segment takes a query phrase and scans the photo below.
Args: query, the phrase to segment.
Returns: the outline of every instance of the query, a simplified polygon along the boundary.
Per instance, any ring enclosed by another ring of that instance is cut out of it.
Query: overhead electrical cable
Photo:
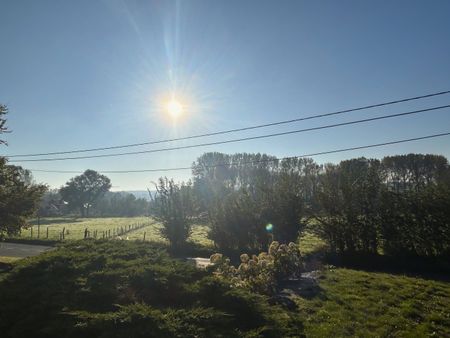
[[[353,108],[337,111],[292,119],[257,125],[240,128],[226,130],[176,138],[152,141],[122,145],[102,147],[82,149],[77,149],[65,151],[59,151],[42,153],[22,154],[17,154],[9,155],[8,158],[21,157],[30,157],[56,155],[100,151],[149,145],[185,140],[186,140],[219,135],[244,131],[292,123],[309,120],[343,114],[358,111],[390,105],[412,101],[449,94],[450,90],[438,92],[412,97],[374,104]]]
[[[290,159],[310,157],[329,154],[345,152],[351,151],[385,146],[410,142],[441,137],[450,136],[450,131],[445,133],[441,133],[411,138],[391,141],[367,145],[344,148],[313,153],[279,158],[244,162],[237,164],[233,164],[227,163],[203,166],[200,168],[212,168],[224,166],[231,166],[233,167],[251,164],[280,161]],[[187,167],[164,168],[154,169],[130,170],[107,170],[105,171],[99,170],[100,173],[109,174],[139,173],[152,172],[164,172],[182,170],[193,170],[192,166]],[[80,173],[80,171],[74,171],[33,169],[28,169],[34,172],[59,173]]]
[[[337,127],[357,124],[386,119],[411,115],[448,108],[450,107],[450,105],[443,105],[445,106],[440,106],[417,110],[406,112],[375,117],[338,123],[315,127],[301,129],[290,131],[254,136],[228,140],[204,143],[189,145],[164,148],[138,151],[108,154],[81,156],[70,157],[52,158],[28,159],[21,160],[21,159],[14,160],[9,162],[41,162],[58,161],[71,160],[95,158],[117,157],[118,156],[132,155],[152,153],[186,149],[208,146],[232,143],[275,137],[312,131],[333,128]]]

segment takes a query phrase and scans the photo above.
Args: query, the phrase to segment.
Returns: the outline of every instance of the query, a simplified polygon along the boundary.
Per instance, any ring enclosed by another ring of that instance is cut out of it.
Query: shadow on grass
[[[168,246],[166,247],[169,253],[174,257],[180,258],[191,257],[198,257],[209,258],[212,254],[216,252],[213,247],[204,246],[200,244],[191,242],[187,242],[182,246],[175,248]]]
[[[61,243],[61,241],[50,239],[22,238],[6,238],[3,242],[12,243],[22,244],[39,245],[50,246],[54,246],[59,243]]]
[[[13,266],[13,264],[9,262],[0,262],[0,273],[4,272],[8,272],[8,271],[12,270]]]
[[[318,276],[315,275],[313,271],[308,273],[304,273],[301,278],[294,280],[289,280],[281,282],[280,286],[281,294],[291,295],[293,294],[309,300],[317,298],[321,300],[326,300],[327,298],[323,290],[320,286],[318,282]]]
[[[370,272],[383,272],[393,274],[398,274],[419,277],[425,279],[444,281],[450,281],[450,261],[443,258],[435,258],[412,256],[392,256],[373,254],[365,254],[361,253],[353,254],[345,254],[327,253],[324,257],[324,263],[331,264],[340,267],[355,269]]]

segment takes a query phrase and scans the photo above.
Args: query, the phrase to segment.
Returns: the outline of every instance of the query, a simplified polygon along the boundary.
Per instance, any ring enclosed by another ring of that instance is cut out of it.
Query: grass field
[[[161,224],[155,222],[140,229],[131,232],[125,236],[126,239],[133,240],[144,240],[144,232],[146,241],[167,242],[161,235],[159,229],[161,229]],[[191,234],[188,241],[207,247],[213,247],[213,242],[207,238],[207,226],[203,225],[193,225]]]
[[[127,227],[131,224],[149,224],[153,221],[147,217],[136,217],[96,218],[82,218],[60,217],[53,217],[51,218],[40,218],[40,227],[37,220],[31,220],[30,223],[32,227],[22,230],[19,238],[47,239],[56,240],[60,239],[60,235],[63,229],[65,229],[65,239],[82,239],[86,228],[92,233],[97,230],[99,236],[104,231],[110,230],[112,234],[114,229],[122,227]],[[48,229],[48,239],[47,236],[47,227]]]
[[[103,232],[110,231],[112,236],[114,230],[121,227],[125,228],[131,224],[148,225],[136,230],[129,232],[122,237],[129,240],[143,240],[145,235],[145,240],[155,242],[166,242],[159,232],[161,225],[148,217],[125,217],[103,218],[82,218],[60,217],[54,217],[50,218],[40,218],[40,227],[36,219],[30,221],[32,227],[23,230],[18,238],[25,239],[59,240],[62,230],[65,229],[65,240],[74,240],[84,238],[84,232],[86,227],[92,235],[96,230],[98,238],[101,238]],[[207,247],[211,247],[213,243],[207,237],[207,226],[203,225],[193,225],[191,235],[188,241]],[[48,239],[47,236],[47,227],[48,229]]]

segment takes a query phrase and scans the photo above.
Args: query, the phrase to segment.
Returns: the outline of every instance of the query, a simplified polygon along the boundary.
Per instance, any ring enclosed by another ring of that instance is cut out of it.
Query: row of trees
[[[163,235],[175,246],[181,245],[190,234],[190,226],[195,221],[207,221],[210,226],[209,236],[219,249],[257,250],[266,249],[269,242],[275,240],[284,243],[297,240],[299,233],[307,227],[325,239],[333,251],[377,253],[381,250],[390,254],[404,253],[431,256],[450,254],[450,170],[448,160],[443,156],[414,154],[386,157],[381,160],[361,158],[343,161],[339,164],[319,165],[312,160],[295,158],[280,160],[264,154],[236,154],[206,153],[193,163],[193,179],[187,183],[178,184],[163,177],[156,185],[157,194],[151,202],[152,214],[163,223]],[[89,216],[94,210],[97,215],[134,215],[143,211],[147,202],[125,195],[107,194],[111,186],[110,178],[88,169],[81,175],[73,178],[56,193],[46,195],[43,200],[48,206],[42,210],[50,211],[49,204],[59,210],[78,211],[83,216]],[[0,158],[0,236],[17,232],[35,212],[47,187],[33,182],[30,172],[17,166],[9,165],[5,158]],[[8,131],[6,124],[7,108],[0,105],[0,135]]]
[[[166,179],[160,179],[158,186],[158,194],[152,203],[152,210],[164,223],[168,239],[177,245],[187,238],[192,220],[206,219],[210,225],[209,236],[219,249],[257,250],[266,249],[269,242],[274,239],[284,243],[296,241],[301,231],[307,228],[315,232],[328,242],[331,249],[338,252],[360,252],[375,253],[381,250],[390,254],[442,255],[450,252],[450,171],[447,159],[443,156],[414,154],[386,157],[381,160],[361,158],[343,161],[339,164],[319,165],[309,158],[293,158],[280,161],[267,155],[255,154],[236,154],[206,153],[193,164],[193,178],[190,183],[178,185]]]
[[[143,198],[137,198],[132,193],[124,192],[116,192],[106,191],[95,199],[90,199],[83,200],[80,198],[75,198],[75,196],[81,194],[77,191],[71,192],[72,196],[68,197],[66,191],[65,200],[62,196],[60,189],[54,189],[46,192],[42,198],[40,204],[39,209],[37,214],[42,217],[48,217],[74,215],[104,217],[130,217],[148,215],[149,209],[149,202]],[[67,190],[67,185],[61,189],[61,190]]]
[[[337,165],[326,165],[320,177],[320,189],[317,195],[319,209],[314,211],[313,215],[318,224],[316,229],[328,242],[333,250],[342,252],[347,251],[351,252],[360,251],[376,254],[381,248],[384,252],[392,254],[407,253],[421,255],[442,255],[450,252],[450,172],[447,160],[443,156],[410,154],[409,155],[385,157],[382,161],[361,158],[344,161]]]

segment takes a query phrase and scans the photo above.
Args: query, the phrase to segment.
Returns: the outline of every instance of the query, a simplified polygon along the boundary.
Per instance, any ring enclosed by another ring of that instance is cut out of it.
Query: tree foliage
[[[315,215],[320,224],[320,234],[330,243],[332,250],[347,251],[351,252],[360,251],[375,253],[377,249],[377,240],[376,225],[378,221],[378,214],[380,199],[380,179],[378,173],[379,161],[361,158],[341,162],[339,166],[329,165],[325,167],[325,172],[321,177],[320,191],[317,195],[321,208],[320,212]]]
[[[0,238],[6,235],[13,235],[18,233],[22,227],[27,226],[27,219],[32,216],[38,208],[40,199],[46,190],[46,186],[33,183],[30,172],[18,166],[8,165],[6,159],[0,157]]]
[[[6,125],[6,116],[8,112],[8,110],[7,106],[0,104],[0,135],[8,132],[8,129]],[[7,144],[5,140],[0,139],[0,144]]]
[[[34,183],[30,172],[21,168],[20,166],[8,165],[6,158],[0,157],[0,239],[7,235],[13,235],[18,233],[22,227],[26,226],[27,219],[33,215],[38,208],[40,199],[46,190],[46,186]],[[0,104],[0,135],[9,131],[6,126],[6,114],[9,112],[6,106]],[[0,139],[0,144],[6,144],[5,140]]]
[[[123,217],[131,217],[138,216],[147,215],[149,211],[149,202],[142,198],[136,198],[132,193],[122,192],[107,192],[104,196],[100,198],[93,208],[91,212],[92,215],[114,217],[118,216]]]
[[[205,212],[208,216],[211,226],[210,237],[220,249],[259,250],[265,249],[272,238],[284,243],[296,240],[303,226],[302,220],[306,211],[305,207],[312,199],[312,195],[316,188],[317,181],[314,176],[320,167],[310,159],[290,159],[279,161],[274,157],[263,154],[252,154],[242,153],[231,155],[216,153],[206,153],[197,160],[193,167],[195,200],[198,210]],[[266,228],[270,223],[273,229],[269,233]]]
[[[315,229],[329,244],[332,251],[377,253],[381,249],[388,254],[408,254],[430,256],[440,256],[450,253],[450,193],[449,166],[446,157],[434,155],[411,154],[386,157],[381,161],[362,158],[344,161],[337,165],[327,165],[324,172],[320,177],[319,191],[316,196],[320,209],[314,213],[319,225]]]
[[[177,248],[181,246],[185,243],[191,232],[192,214],[192,198],[191,185],[181,184],[177,184],[172,180],[165,178],[160,178],[156,186],[157,193],[151,203],[151,211],[154,218],[161,222],[163,226],[161,231],[162,236],[168,240],[173,247]]]
[[[68,205],[72,209],[78,209],[82,217],[89,217],[91,208],[98,202],[99,198],[103,196],[111,187],[110,179],[107,177],[93,170],[87,170],[82,174],[71,179],[61,188],[59,192],[62,198]]]
[[[318,165],[311,159],[290,158],[280,161],[273,157],[262,154],[236,154],[206,153],[193,164],[194,183],[193,187],[195,210],[208,216],[210,227],[209,236],[219,249],[245,250],[254,251],[266,249],[271,239],[285,243],[296,241],[305,224],[327,241],[332,251],[341,252],[375,254],[381,251],[393,254],[400,253],[433,256],[445,255],[450,249],[449,203],[450,169],[446,158],[438,155],[412,154],[386,157],[381,160],[361,158],[347,160],[337,164]]]
[[[140,198],[136,198],[132,193],[124,192],[112,192],[108,191],[97,200],[95,204],[91,206],[89,213],[90,216],[110,217],[131,217],[148,215],[149,209],[149,203],[146,199]],[[64,216],[73,215],[73,211],[65,204],[58,189],[54,189],[46,192],[40,201],[40,205],[38,215],[43,217]]]

